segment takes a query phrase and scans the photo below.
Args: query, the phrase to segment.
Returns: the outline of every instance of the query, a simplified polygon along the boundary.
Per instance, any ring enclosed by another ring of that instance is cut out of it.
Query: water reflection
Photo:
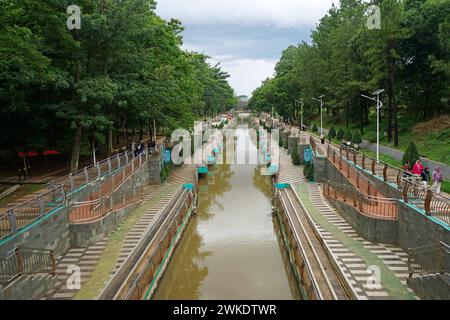
[[[199,182],[200,187],[198,215],[192,219],[159,286],[153,299],[185,299],[189,300],[200,299],[299,299],[299,294],[290,268],[277,239],[277,231],[271,213],[271,191],[270,178],[260,176],[256,166],[250,165],[221,165],[210,169],[210,174]]]

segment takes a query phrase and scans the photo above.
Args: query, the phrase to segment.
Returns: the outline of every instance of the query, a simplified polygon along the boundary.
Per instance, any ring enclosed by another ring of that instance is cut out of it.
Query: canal
[[[271,200],[272,194],[270,177],[262,177],[256,165],[225,165],[212,166],[207,176],[200,178],[198,215],[192,218],[158,287],[153,299],[158,300],[179,300],[254,299],[259,300],[302,299],[281,240],[278,222],[271,214]],[[240,124],[238,130],[238,140],[248,137],[247,125]],[[254,147],[255,141],[248,140]]]

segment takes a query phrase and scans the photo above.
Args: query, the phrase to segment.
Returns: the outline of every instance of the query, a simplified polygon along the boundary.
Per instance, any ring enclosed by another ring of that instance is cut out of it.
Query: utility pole
[[[378,164],[379,162],[379,154],[380,134],[380,112],[382,108],[383,104],[381,100],[380,99],[380,94],[384,92],[386,90],[382,89],[380,89],[376,91],[371,94],[378,97],[376,98],[371,97],[361,94],[362,98],[363,97],[376,102],[377,104],[377,108],[376,106],[377,112],[377,160]]]

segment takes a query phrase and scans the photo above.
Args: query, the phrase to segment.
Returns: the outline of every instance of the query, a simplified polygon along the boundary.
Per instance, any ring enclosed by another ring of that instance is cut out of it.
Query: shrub
[[[294,165],[299,165],[301,164],[300,157],[298,152],[298,148],[297,143],[294,147],[293,151],[292,152],[292,156],[291,154],[292,161]]]
[[[330,139],[330,140],[336,138],[336,134],[337,136],[335,128],[332,126],[329,131],[328,135]]]
[[[352,139],[352,132],[348,129],[347,129],[344,134],[343,139],[347,141],[351,141]]]
[[[341,128],[340,128],[337,133],[337,139],[342,140],[344,138],[344,134],[345,134],[343,129]]]
[[[402,161],[404,163],[408,160],[413,165],[416,161],[420,159],[419,153],[415,144],[412,140],[406,151],[404,154]]]
[[[357,130],[356,129],[353,133],[352,138],[352,142],[356,144],[358,144],[362,143],[362,137],[359,131]]]
[[[316,124],[314,122],[312,130],[314,132],[318,132],[318,128]]]
[[[307,180],[310,181],[314,181],[314,163],[311,161],[305,164],[304,170],[304,174]]]

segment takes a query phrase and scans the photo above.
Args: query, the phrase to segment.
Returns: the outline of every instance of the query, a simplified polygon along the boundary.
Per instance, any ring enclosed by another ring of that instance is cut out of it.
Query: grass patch
[[[437,127],[436,123],[441,123],[445,121],[440,118],[437,118],[429,122],[423,123],[418,123],[417,120],[409,118],[408,115],[399,115],[399,146],[395,146],[393,142],[389,143],[386,136],[382,133],[380,139],[380,144],[403,151],[407,151],[406,150],[411,141],[414,141],[418,149],[420,155],[426,158],[446,164],[450,166],[450,128],[444,125]],[[369,124],[364,127],[363,139],[367,140],[373,143],[376,143],[376,116],[373,112],[369,118]],[[340,128],[346,129],[346,123],[344,120],[338,121],[333,117],[329,115],[324,115],[323,120],[324,128],[330,128],[334,126],[336,131]],[[308,117],[308,124],[316,123],[319,128],[320,124],[320,116],[315,115]],[[349,123],[349,128],[351,131],[356,130],[360,130],[360,124]],[[385,132],[386,128],[386,120],[382,118],[381,125],[381,132]]]
[[[43,189],[46,185],[42,184],[30,184],[28,185],[24,185],[9,195],[1,199],[0,200],[0,208],[5,206],[9,203],[14,202],[26,196],[34,193],[38,191]]]

